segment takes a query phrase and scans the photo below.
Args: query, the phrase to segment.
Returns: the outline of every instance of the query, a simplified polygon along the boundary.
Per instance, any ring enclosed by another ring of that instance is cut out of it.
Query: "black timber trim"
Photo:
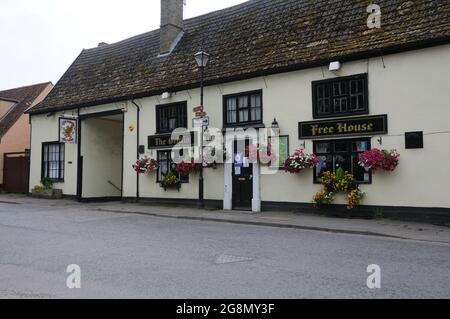
[[[139,203],[147,204],[152,205],[163,205],[185,207],[198,208],[198,199],[189,199],[167,198],[141,198],[139,199]],[[205,200],[205,207],[208,209],[223,210],[223,200]],[[121,199],[123,203],[136,203],[136,197],[125,197]]]
[[[385,218],[406,221],[412,221],[430,223],[440,225],[448,225],[450,222],[450,208],[428,207],[386,206],[368,206],[364,205],[355,207],[353,210],[348,210],[346,205],[330,205],[319,208],[314,207],[314,205],[310,203],[280,202],[267,202],[262,202],[262,211],[287,211],[297,213],[316,214],[334,217],[372,219]]]
[[[121,110],[110,110],[112,111],[107,111],[103,112],[93,113],[81,115],[79,115],[79,119],[82,120],[94,118],[103,117],[114,115],[122,115],[124,112]]]
[[[86,198],[82,198],[81,197],[80,202],[85,203],[94,203],[113,202],[118,202],[122,200],[122,197],[118,196],[116,197],[104,197]]]
[[[373,49],[362,52],[340,56],[337,56],[332,59],[326,59],[309,62],[299,63],[281,67],[276,67],[238,75],[209,80],[205,80],[204,86],[211,86],[226,83],[282,73],[295,71],[325,66],[334,61],[347,62],[377,57],[439,46],[442,45],[450,44],[450,36],[445,36],[434,39],[390,46],[380,49]],[[36,109],[36,107],[26,112],[32,115],[42,114],[54,112],[101,105],[159,95],[168,91],[174,92],[192,89],[199,88],[199,83],[193,83],[174,87],[148,91],[137,94],[126,95],[114,98],[110,98],[68,106],[44,109]]]

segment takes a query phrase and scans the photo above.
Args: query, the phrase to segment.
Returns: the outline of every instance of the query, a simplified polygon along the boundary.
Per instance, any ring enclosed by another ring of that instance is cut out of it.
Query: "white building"
[[[334,171],[339,165],[354,174],[366,195],[362,208],[389,212],[449,214],[450,208],[448,158],[450,154],[450,7],[445,2],[426,0],[417,3],[398,0],[377,0],[380,12],[367,13],[367,1],[342,1],[340,5],[331,6],[325,1],[256,0],[188,20],[182,20],[183,0],[162,0],[162,25],[160,29],[113,44],[103,44],[96,48],[83,50],[46,99],[31,111],[32,137],[30,186],[36,185],[45,177],[52,179],[65,195],[84,200],[103,200],[116,199],[160,202],[197,203],[199,177],[195,175],[184,181],[180,190],[165,190],[159,184],[161,173],[138,175],[131,169],[137,158],[147,155],[163,162],[170,160],[171,150],[151,144],[156,136],[167,140],[174,127],[186,127],[192,131],[193,108],[200,105],[199,70],[193,57],[202,49],[211,55],[205,71],[205,88],[204,107],[210,119],[210,126],[224,129],[230,127],[270,127],[276,118],[282,135],[288,137],[289,153],[301,147],[320,156],[323,166]],[[227,209],[310,209],[312,195],[319,190],[317,169],[294,175],[281,171],[275,174],[262,174],[259,165],[251,165],[236,175],[234,164],[204,170],[206,204]],[[367,172],[357,165],[358,152],[375,147],[382,149],[397,149],[401,155],[400,165],[394,173]],[[78,119],[77,143],[60,144],[59,139],[60,118]],[[357,123],[369,125],[369,130],[342,133],[323,128]],[[336,203],[345,204],[344,197],[336,197]],[[320,129],[310,136],[313,125]],[[381,16],[380,29],[374,22]]]

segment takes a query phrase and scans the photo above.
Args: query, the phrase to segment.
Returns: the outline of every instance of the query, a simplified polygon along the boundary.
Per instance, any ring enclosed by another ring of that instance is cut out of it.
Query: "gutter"
[[[140,145],[140,115],[141,107],[133,100],[135,99],[131,99],[131,103],[136,106],[137,112],[137,136],[136,153],[137,151],[136,157],[138,161],[140,157],[139,147]],[[141,174],[137,173],[136,186],[136,199],[138,203],[140,200],[140,175]]]

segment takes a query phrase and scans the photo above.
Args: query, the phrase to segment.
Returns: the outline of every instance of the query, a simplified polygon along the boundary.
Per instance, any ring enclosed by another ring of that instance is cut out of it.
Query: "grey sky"
[[[0,0],[0,90],[41,82],[51,81],[55,84],[83,48],[95,47],[100,42],[112,43],[142,33],[158,28],[160,23],[160,0]],[[244,2],[246,0],[186,0],[185,18],[189,18]]]

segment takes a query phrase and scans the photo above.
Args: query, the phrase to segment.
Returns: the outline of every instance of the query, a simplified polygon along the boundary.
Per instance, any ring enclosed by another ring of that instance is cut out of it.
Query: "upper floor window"
[[[335,117],[349,115],[368,114],[368,81],[367,74],[345,77],[340,77],[335,79],[325,80],[313,82],[312,86],[313,92],[313,112],[314,118]]]
[[[172,133],[175,129],[180,128],[187,128],[187,102],[180,102],[182,103],[177,103],[165,105],[160,105],[156,107],[156,121],[157,133]]]
[[[224,97],[224,127],[258,124],[262,124],[262,91],[247,92],[239,94],[229,95]]]
[[[65,144],[57,142],[55,143],[43,143],[42,150],[42,179],[48,179],[54,182],[60,182],[64,181]]]

